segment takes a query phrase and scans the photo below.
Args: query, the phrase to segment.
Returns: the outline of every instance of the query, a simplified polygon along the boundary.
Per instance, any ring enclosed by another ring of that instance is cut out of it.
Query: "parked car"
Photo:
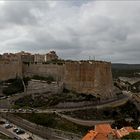
[[[7,129],[14,127],[10,124],[6,123],[5,126],[6,130]]]
[[[16,132],[18,129],[19,128],[15,128],[14,127],[13,132],[17,133]]]
[[[21,134],[25,134],[25,131],[21,129],[18,129],[16,132],[16,134],[20,135]]]
[[[14,132],[19,135],[20,134],[24,134],[25,132],[25,131],[19,128],[14,128],[13,131]]]

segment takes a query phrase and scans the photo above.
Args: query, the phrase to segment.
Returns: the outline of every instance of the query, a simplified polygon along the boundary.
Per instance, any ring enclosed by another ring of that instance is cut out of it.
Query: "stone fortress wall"
[[[11,63],[13,62],[5,63],[0,63],[0,81],[2,81],[15,78],[18,77],[22,77],[22,67],[21,63],[17,61],[18,62]]]
[[[113,85],[111,67],[111,63],[94,61],[96,62],[87,62],[77,63],[79,62],[71,63],[67,63],[65,64],[65,68],[64,81],[65,87],[69,89],[77,92],[80,93],[92,94],[103,99],[107,99],[113,97]]]
[[[33,63],[35,64],[28,64],[30,65],[26,64],[23,64],[22,71],[23,71],[23,75],[26,77],[32,77],[33,75],[37,75],[41,76],[46,77],[50,75],[54,77],[56,80],[57,81],[63,81],[63,79],[62,79],[64,75],[64,65],[50,64],[37,64]]]
[[[42,76],[46,76],[50,75],[54,76],[57,81],[60,81],[64,83],[65,88],[74,91],[78,93],[92,94],[96,96],[96,97],[100,97],[102,99],[108,99],[113,97],[114,96],[113,91],[112,73],[111,70],[111,63],[99,61],[95,61],[89,62],[87,61],[83,62],[75,61],[73,62],[64,62],[66,63],[62,65],[54,64],[35,64],[23,65],[23,75],[26,76],[38,75]]]
[[[63,82],[65,88],[74,91],[78,93],[92,94],[102,99],[106,99],[114,97],[113,90],[112,74],[111,69],[111,63],[99,61],[85,61],[81,62],[79,61],[75,61],[73,62],[65,62],[65,63],[61,65],[57,64],[31,64],[33,63],[27,64],[22,64],[22,66],[20,62],[0,64],[0,80],[5,80],[15,78],[18,76],[20,77],[24,76],[28,76],[30,77],[34,75],[37,75],[46,77],[50,75],[54,77],[55,78],[57,82]]]

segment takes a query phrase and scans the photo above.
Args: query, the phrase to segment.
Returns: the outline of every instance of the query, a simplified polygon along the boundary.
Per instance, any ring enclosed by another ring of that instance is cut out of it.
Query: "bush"
[[[130,133],[130,134],[123,137],[122,136],[122,140],[130,139],[128,140],[132,139],[130,140],[135,139],[135,140],[138,139],[136,140],[140,139],[140,132],[134,132]]]
[[[16,114],[23,118],[28,120],[32,122],[43,126],[52,128],[61,130],[66,131],[72,132],[78,134],[84,134],[84,135],[86,134],[88,130],[92,129],[94,128],[79,125],[66,120],[60,117],[54,113],[52,114],[47,113],[43,114],[44,113],[37,113],[27,114],[21,113],[23,114]]]
[[[46,105],[48,103],[39,97],[37,97],[34,99],[33,100],[31,95],[27,95],[27,96],[22,97],[24,98],[19,98],[19,99],[15,101],[15,105],[21,107],[34,107],[32,108],[37,107],[41,107]]]
[[[3,91],[4,94],[8,96],[9,95],[11,95],[19,92],[23,92],[24,90],[24,89],[23,85],[22,80],[17,78],[18,79],[11,79],[6,81],[5,84],[7,83],[11,83],[8,85],[6,86],[8,87],[4,87],[2,91]]]
[[[48,85],[49,84],[52,82],[56,80],[51,76],[50,75],[46,77],[38,76],[39,75],[34,75],[32,78],[32,79],[41,80],[47,81]]]

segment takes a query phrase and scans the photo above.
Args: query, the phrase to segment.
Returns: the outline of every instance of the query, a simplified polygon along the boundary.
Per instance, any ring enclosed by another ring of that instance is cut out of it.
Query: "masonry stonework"
[[[50,75],[55,77],[54,78],[58,81],[60,81],[64,83],[65,88],[74,91],[78,93],[90,94],[94,95],[99,98],[105,100],[103,99],[108,99],[113,97],[114,96],[113,89],[112,75],[111,68],[111,64],[112,63],[95,61],[91,62],[80,62],[76,61],[74,62],[64,62],[66,63],[62,65],[52,64],[37,64],[23,65],[23,72],[24,76],[31,76],[35,75],[46,76]]]
[[[83,62],[75,61],[73,62],[65,62],[65,63],[61,65],[55,64],[21,64],[20,62],[1,64],[0,62],[0,79],[1,81],[10,79],[18,77],[27,76],[32,77],[30,76],[37,75],[46,77],[52,75],[53,76],[57,82],[62,82],[65,88],[76,92],[77,93],[91,94],[102,99],[108,99],[113,97],[114,96],[113,89],[112,75],[111,68],[111,63],[105,62],[95,61],[89,62],[87,61]]]
[[[16,62],[14,63],[0,64],[0,81],[2,81],[15,78],[18,77],[22,77],[22,66],[20,62]]]
[[[74,63],[66,63],[65,66],[65,72],[64,81],[65,87],[71,90],[75,91],[79,93],[91,94],[101,98],[102,99],[106,99],[110,98],[114,96],[113,93],[112,89],[113,89],[112,81],[111,64],[106,62],[95,62],[89,63],[85,62],[81,63],[76,62]]]

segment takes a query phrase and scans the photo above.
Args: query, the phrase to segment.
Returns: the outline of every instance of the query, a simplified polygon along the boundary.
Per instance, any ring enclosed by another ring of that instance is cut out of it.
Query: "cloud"
[[[46,53],[51,50],[56,50],[60,56],[65,59],[84,59],[93,58],[115,62],[135,63],[139,63],[140,59],[138,52],[140,52],[140,23],[140,2],[138,1],[133,2],[129,1],[83,1],[50,1],[45,0],[41,1],[34,1],[36,2],[28,1],[7,1],[0,5],[0,37],[1,35],[0,42],[0,52],[15,52],[23,50],[28,51],[35,53]]]

